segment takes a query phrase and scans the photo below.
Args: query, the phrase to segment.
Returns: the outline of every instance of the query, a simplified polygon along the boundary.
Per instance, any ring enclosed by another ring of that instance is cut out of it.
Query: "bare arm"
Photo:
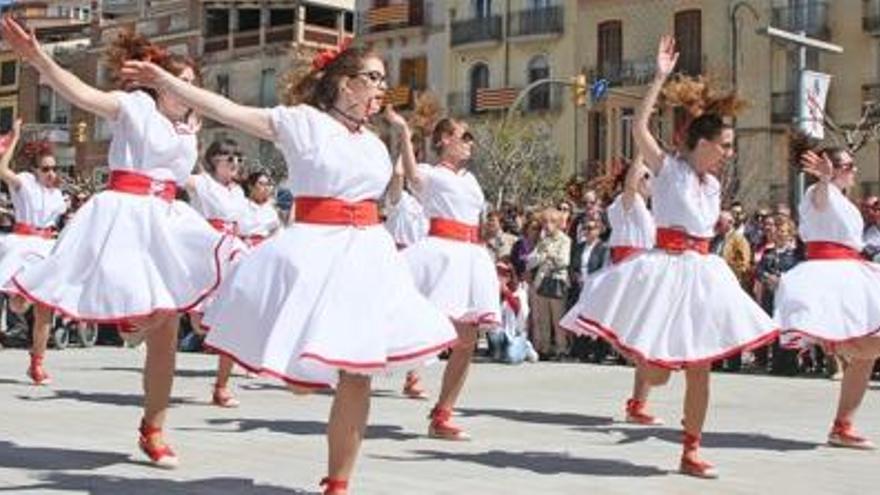
[[[5,16],[0,23],[0,34],[14,52],[33,66],[47,83],[73,105],[104,118],[112,120],[116,118],[119,110],[119,102],[117,96],[110,92],[102,91],[87,84],[70,72],[62,68],[50,57],[43,51],[33,32],[28,32],[10,16]]]
[[[649,88],[638,109],[634,123],[633,136],[640,153],[643,155],[646,165],[656,174],[661,167],[664,151],[650,131],[650,118],[653,112],[661,91],[667,79],[676,65],[679,54],[675,50],[675,40],[670,36],[665,36],[660,39],[657,57],[657,71],[654,79]]]
[[[405,182],[405,174],[401,158],[398,158],[394,167],[392,177],[387,189],[387,197],[391,205],[397,205],[402,198]]]
[[[245,106],[210,91],[200,88],[178,78],[153,63],[138,61],[127,61],[122,71],[123,77],[145,86],[158,88],[171,94],[185,102],[198,114],[212,119],[256,137],[273,142],[277,140],[277,134],[272,123],[270,109]]]
[[[623,198],[623,206],[627,211],[631,209],[639,192],[639,182],[645,174],[649,173],[648,169],[644,165],[644,160],[641,155],[637,155],[627,172],[624,182]]]
[[[8,140],[7,146],[0,157],[0,180],[3,180],[12,190],[18,190],[21,186],[21,181],[17,175],[10,169],[10,164],[20,138],[21,119],[17,119],[13,124],[13,128],[10,134],[1,138],[3,140]]]
[[[803,171],[819,179],[819,181],[811,190],[809,199],[816,210],[823,210],[827,207],[829,200],[829,189],[831,180],[833,173],[833,165],[827,156],[818,154],[812,151],[807,151],[801,158],[801,162]]]
[[[384,114],[389,123],[398,131],[400,140],[400,158],[403,168],[404,176],[414,190],[421,190],[424,183],[423,175],[418,171],[417,162],[412,144],[412,132],[406,120],[389,105],[387,105]]]

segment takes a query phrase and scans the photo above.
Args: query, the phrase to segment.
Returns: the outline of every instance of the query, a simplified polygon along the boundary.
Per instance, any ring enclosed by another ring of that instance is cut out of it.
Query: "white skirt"
[[[875,334],[880,330],[880,265],[856,260],[811,260],[799,264],[782,276],[775,296],[775,317],[783,333],[783,344],[789,347],[797,347],[811,340],[838,343]]]
[[[741,288],[736,278],[723,259],[714,255],[703,255],[690,251],[680,254],[670,254],[661,250],[653,250],[630,257],[625,261],[597,272],[587,279],[578,302],[561,320],[561,325],[573,333],[599,335],[636,360],[667,368],[675,369],[691,365],[708,363],[766,344],[776,338],[778,332],[773,321]]]
[[[497,273],[488,250],[481,245],[429,236],[403,251],[418,289],[426,297],[445,314],[455,321],[475,325],[485,329],[497,327],[500,323],[500,288]]]
[[[22,235],[13,233],[0,237],[0,291],[9,294],[21,294],[12,283],[12,277],[48,256],[55,243],[55,239],[49,239],[38,236]]]
[[[291,384],[306,387],[325,387],[335,385],[340,370],[362,374],[382,373],[397,367],[409,368],[434,359],[436,354],[456,342],[456,335],[450,320],[417,292],[410,275],[390,236],[382,226],[359,228],[299,223],[289,227],[240,260],[206,309],[203,324],[211,330],[206,341],[207,346],[231,357],[245,368],[279,378]]]
[[[159,198],[111,191],[105,191],[94,196],[80,209],[62,232],[49,256],[12,278],[15,288],[32,301],[52,308],[62,314],[75,320],[105,323],[129,323],[132,319],[146,317],[159,312],[183,312],[192,308],[219,286],[221,276],[233,253],[232,238],[218,233],[192,208],[180,201],[167,202]]]

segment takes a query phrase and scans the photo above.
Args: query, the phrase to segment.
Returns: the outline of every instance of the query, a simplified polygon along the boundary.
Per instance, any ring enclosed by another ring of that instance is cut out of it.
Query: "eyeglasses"
[[[51,166],[42,166],[37,169],[41,172],[46,174],[51,173],[57,172],[57,167]]]
[[[228,161],[232,164],[239,164],[243,163],[244,159],[241,155],[233,153],[222,153],[215,156],[219,157],[217,158],[222,158]]]
[[[853,171],[857,169],[857,167],[853,161],[848,161],[836,165],[835,169],[836,168],[841,171],[846,172]]]
[[[256,182],[256,186],[257,185],[265,187],[270,187],[272,186],[272,182],[267,180],[260,180]]]
[[[561,211],[566,212],[570,211],[570,207],[566,205],[559,205],[557,209]]]
[[[380,71],[375,70],[371,71],[362,71],[355,74],[357,76],[362,76],[366,78],[372,85],[376,87],[385,86],[387,82],[385,74]]]

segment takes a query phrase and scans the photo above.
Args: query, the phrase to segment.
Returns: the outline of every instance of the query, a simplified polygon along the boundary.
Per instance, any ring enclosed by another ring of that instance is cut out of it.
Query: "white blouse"
[[[801,239],[805,242],[832,242],[848,246],[858,251],[862,251],[863,245],[862,233],[864,228],[863,219],[857,207],[833,184],[828,184],[828,205],[820,211],[813,206],[812,196],[815,192],[817,184],[808,188],[799,206],[800,225],[799,230]]]
[[[416,196],[424,208],[425,214],[428,218],[440,218],[452,220],[475,226],[479,225],[481,214],[485,207],[485,199],[482,189],[474,175],[466,169],[461,169],[456,172],[444,165],[419,164],[418,170],[422,177],[422,182],[419,189],[415,191]]]
[[[45,228],[55,226],[59,218],[67,209],[63,194],[60,188],[49,188],[42,185],[33,174],[26,172],[16,174],[20,182],[20,188],[11,188],[11,199],[14,209],[15,221],[39,228]]]
[[[707,173],[702,180],[688,163],[678,156],[666,155],[653,183],[653,212],[657,227],[682,229],[692,236],[706,238],[713,238],[715,225],[720,215],[721,191],[720,182],[713,176]]]
[[[633,203],[627,211],[624,203],[623,194],[617,196],[607,210],[608,218],[611,228],[611,233],[608,244],[612,247],[622,246],[649,249],[654,248],[656,233],[656,227],[653,216],[648,209],[645,201],[641,194],[636,194]]]

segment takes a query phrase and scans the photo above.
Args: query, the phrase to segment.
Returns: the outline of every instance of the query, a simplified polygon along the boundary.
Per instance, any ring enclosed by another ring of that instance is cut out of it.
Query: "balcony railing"
[[[339,46],[341,42],[338,30],[315,25],[305,24],[303,32],[303,41],[319,45],[334,46]]]
[[[803,31],[809,36],[826,40],[830,39],[829,14],[828,2],[820,0],[807,0],[801,6],[780,7],[774,8],[772,12],[772,26],[796,33]]]
[[[610,86],[638,86],[648,84],[653,78],[656,71],[656,62],[651,58],[644,58],[646,59],[624,61],[619,64],[606,64],[601,67],[594,67],[589,70],[588,76],[590,81],[595,81],[599,79],[606,79]]]
[[[775,124],[788,124],[792,122],[795,116],[796,109],[797,95],[796,91],[784,91],[782,92],[775,92],[771,94],[771,122]]]
[[[362,20],[360,31],[365,34],[382,32],[413,27],[424,27],[430,25],[429,16],[432,9],[431,4],[422,0],[410,0],[402,3],[389,5],[368,10]]]
[[[865,0],[863,7],[863,27],[864,31],[874,36],[880,36],[880,0]]]
[[[564,100],[568,92],[566,87],[556,84],[552,84],[538,87],[530,91],[523,104],[523,109],[528,112],[553,112],[561,110],[564,104]]]
[[[502,17],[498,15],[482,17],[451,22],[451,35],[450,40],[451,46],[456,46],[466,44],[493,41],[500,41],[502,36]]]
[[[553,35],[563,34],[564,30],[564,9],[561,5],[548,7],[529,9],[513,12],[508,19],[508,31],[509,35],[515,37],[520,36]]]

